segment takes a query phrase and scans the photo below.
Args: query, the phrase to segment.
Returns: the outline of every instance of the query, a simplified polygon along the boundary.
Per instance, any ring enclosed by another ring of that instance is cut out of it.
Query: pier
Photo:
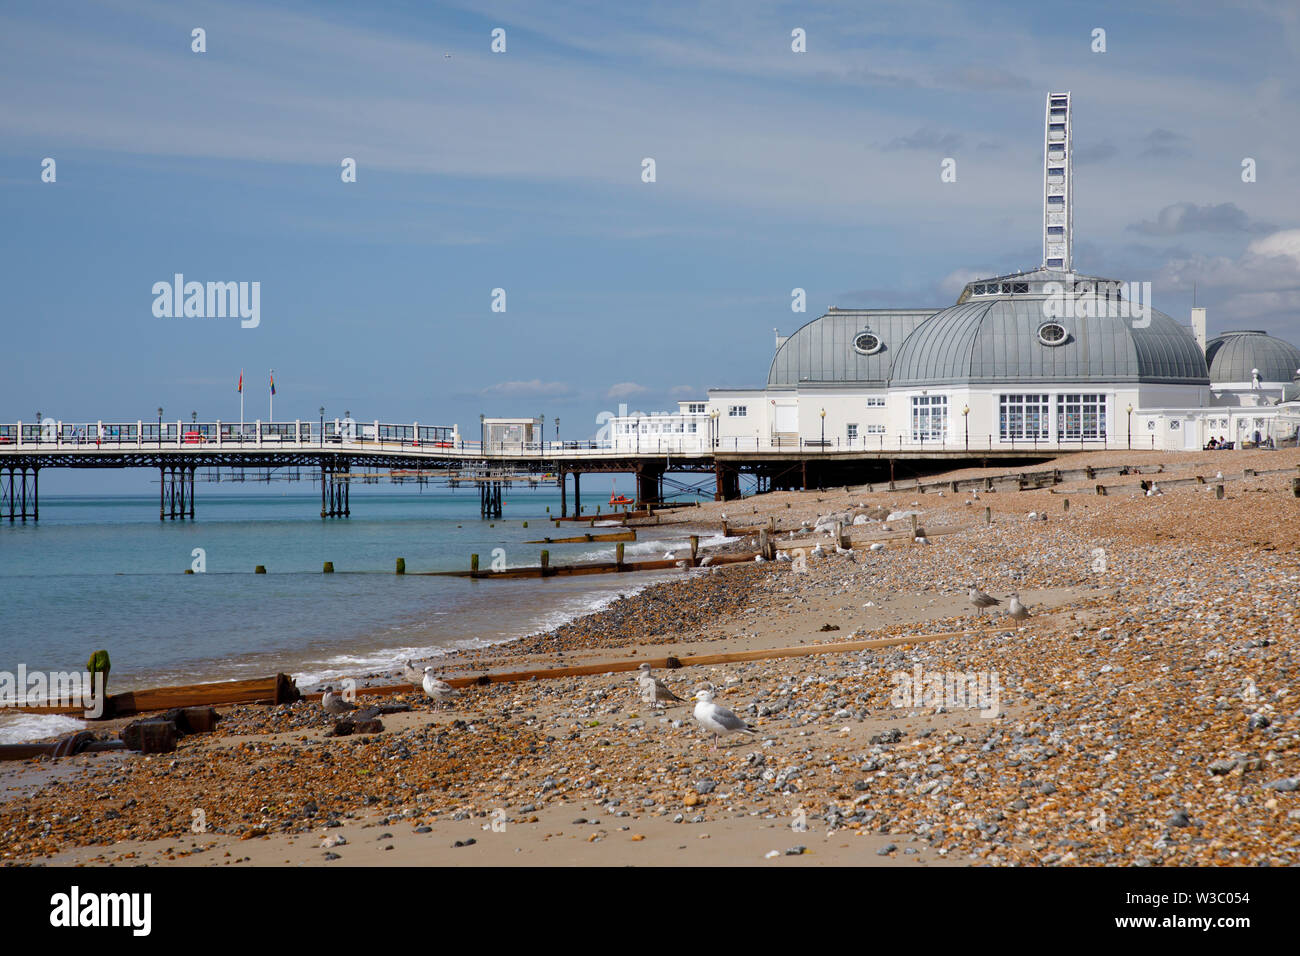
[[[741,477],[752,478],[758,491],[803,489],[909,478],[965,466],[1037,463],[1066,453],[1120,446],[1103,440],[1060,444],[1009,442],[913,443],[900,434],[891,445],[881,436],[850,442],[674,438],[638,442],[633,448],[616,441],[486,442],[463,440],[456,426],[371,422],[254,422],[243,425],[224,422],[68,422],[0,423],[0,520],[39,521],[39,476],[43,469],[156,469],[159,477],[159,520],[195,519],[197,482],[263,480],[319,481],[322,519],[350,517],[350,487],[357,483],[394,482],[479,487],[482,518],[502,518],[504,488],[524,483],[531,487],[554,482],[561,491],[561,520],[570,519],[569,488],[572,477],[572,517],[585,517],[581,496],[581,476],[589,473],[632,474],[635,480],[634,510],[688,496],[710,495],[717,501],[741,497]],[[691,476],[694,485],[672,474]]]

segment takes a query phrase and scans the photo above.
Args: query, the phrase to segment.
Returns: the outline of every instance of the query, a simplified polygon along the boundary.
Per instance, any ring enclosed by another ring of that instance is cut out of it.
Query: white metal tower
[[[1044,160],[1043,268],[1072,272],[1072,166],[1071,95],[1068,91],[1061,93],[1049,93],[1047,98]]]

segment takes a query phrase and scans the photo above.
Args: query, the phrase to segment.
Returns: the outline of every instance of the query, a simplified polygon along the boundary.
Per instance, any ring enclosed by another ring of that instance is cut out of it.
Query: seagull
[[[432,666],[425,666],[422,683],[423,689],[426,694],[437,701],[443,701],[456,695],[456,690],[447,683],[434,676]]]
[[[678,697],[661,679],[653,676],[651,672],[651,666],[648,662],[640,664],[638,679],[638,685],[641,697],[644,702],[658,705],[662,705],[671,702],[684,702],[682,698]]]
[[[757,734],[747,723],[731,711],[712,702],[713,696],[712,692],[707,690],[699,690],[695,696],[697,703],[694,709],[693,716],[700,725],[714,734],[714,749],[716,749],[718,736],[733,733],[745,733],[751,735]]]
[[[342,695],[333,691],[332,686],[326,686],[321,699],[322,708],[330,715],[338,716],[348,713],[357,709],[356,705],[345,700]]]
[[[1009,596],[1008,615],[1015,620],[1022,620],[1027,619],[1030,615],[1028,610],[1025,605],[1021,602],[1018,592],[1014,592]]]
[[[981,591],[972,584],[969,591],[969,599],[972,605],[976,607],[982,616],[984,608],[1003,603],[1001,601]]]

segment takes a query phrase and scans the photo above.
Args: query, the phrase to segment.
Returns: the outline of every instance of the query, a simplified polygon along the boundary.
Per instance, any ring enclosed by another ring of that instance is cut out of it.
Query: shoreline
[[[790,562],[722,566],[647,589],[551,630],[488,649],[462,652],[443,675],[775,647],[996,625],[991,634],[874,650],[686,668],[659,674],[684,698],[703,683],[758,730],[758,737],[713,748],[681,704],[659,714],[637,701],[628,673],[469,687],[447,706],[410,694],[411,712],[384,717],[385,732],[367,737],[325,738],[330,722],[316,704],[227,708],[215,734],[184,738],[175,754],[152,758],[107,754],[0,766],[0,862],[320,865],[446,863],[827,864],[1294,864],[1300,861],[1300,793],[1267,785],[1300,777],[1300,691],[1294,685],[1295,592],[1300,585],[1300,506],[1283,474],[1242,477],[1240,469],[1300,466],[1300,452],[1286,452],[1096,454],[1087,457],[1165,462],[1169,477],[1210,465],[1232,478],[1224,501],[1191,483],[1152,497],[1126,491],[1091,497],[1083,482],[1047,489],[987,494],[782,492],[700,507],[701,523],[752,513],[777,518],[781,536],[828,511],[863,504],[922,512],[928,546],[869,529],[886,547],[872,552],[854,537],[853,555],[828,551],[797,574]],[[933,674],[997,673],[1001,689],[1000,716],[982,717],[977,707],[897,706],[898,680],[919,668]],[[972,581],[1000,598],[1017,589],[1032,611],[1029,620],[978,619],[963,591]],[[204,809],[210,830],[200,836],[187,828],[194,809]],[[826,536],[800,535],[793,544],[827,543]],[[790,827],[801,806],[808,830]],[[322,847],[341,832],[349,843]]]

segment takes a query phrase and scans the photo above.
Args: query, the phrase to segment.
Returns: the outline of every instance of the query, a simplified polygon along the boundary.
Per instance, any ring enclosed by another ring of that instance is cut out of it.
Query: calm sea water
[[[401,495],[352,493],[348,519],[320,520],[318,495],[198,497],[197,521],[157,521],[156,497],[87,498],[42,496],[40,522],[0,526],[0,670],[81,670],[92,650],[107,648],[112,660],[110,692],[155,685],[266,676],[285,670],[301,684],[389,668],[405,659],[501,642],[553,626],[663,576],[593,576],[493,582],[418,576],[417,571],[465,569],[475,551],[486,570],[497,548],[510,566],[537,564],[541,546],[523,541],[558,534],[545,509],[560,510],[555,490],[508,493],[503,521],[481,521],[476,490]],[[553,563],[613,556],[613,545],[549,545]],[[627,544],[629,555],[656,553],[686,542],[679,536]],[[200,548],[206,559],[206,572],[185,575]],[[12,737],[13,715],[0,714],[0,740]],[[406,558],[407,576],[392,574],[398,556]],[[334,562],[334,575],[320,573],[325,560]],[[257,564],[266,565],[267,575],[252,574]]]

